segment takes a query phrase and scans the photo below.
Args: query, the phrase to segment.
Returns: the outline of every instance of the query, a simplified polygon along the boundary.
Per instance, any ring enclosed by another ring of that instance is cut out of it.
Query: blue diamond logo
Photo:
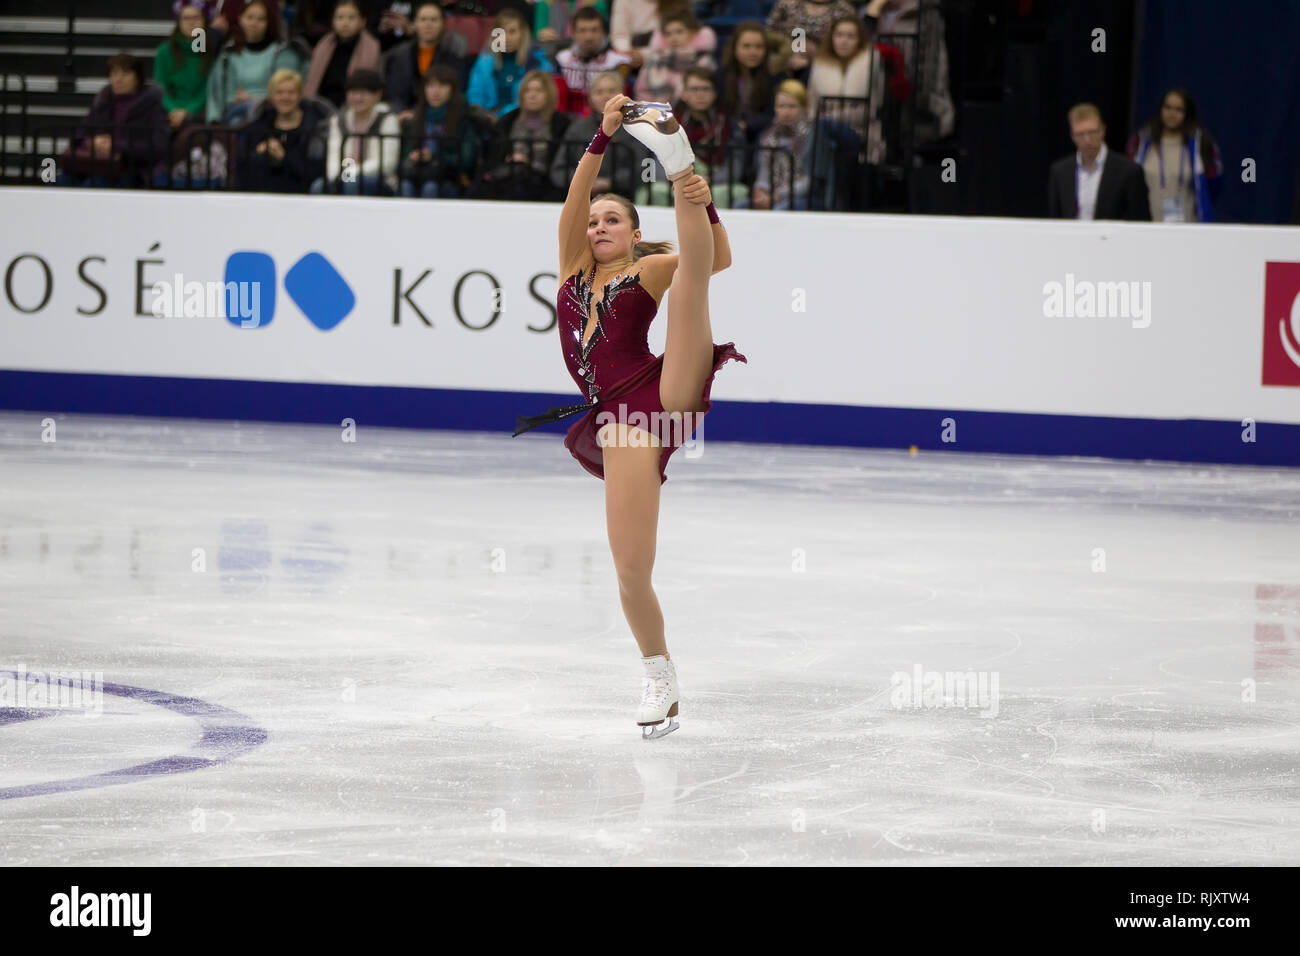
[[[284,280],[286,292],[306,317],[319,329],[326,332],[338,324],[354,309],[356,297],[347,283],[329,261],[321,253],[311,252],[300,259],[287,273]]]

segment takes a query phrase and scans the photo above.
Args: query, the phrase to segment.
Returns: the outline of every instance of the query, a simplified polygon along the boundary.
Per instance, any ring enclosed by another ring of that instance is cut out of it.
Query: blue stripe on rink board
[[[723,441],[808,444],[995,453],[1078,456],[1265,465],[1300,465],[1300,424],[1257,423],[1254,442],[1244,442],[1241,421],[1115,418],[1043,414],[715,400],[713,412],[704,421],[705,437]],[[337,424],[345,418],[376,426],[476,430],[511,435],[517,416],[537,415],[554,406],[578,402],[576,394],[411,388],[0,370],[0,408],[15,410]],[[957,442],[947,444],[940,439],[945,417],[955,420]],[[537,432],[563,433],[573,419],[537,428]]]

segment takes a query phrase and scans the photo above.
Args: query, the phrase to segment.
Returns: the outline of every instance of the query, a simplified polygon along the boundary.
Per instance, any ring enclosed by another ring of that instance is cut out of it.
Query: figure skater
[[[514,434],[585,411],[585,415],[568,429],[564,445],[588,472],[605,481],[607,530],[624,613],[643,657],[642,701],[635,717],[645,740],[661,737],[678,728],[679,692],[675,667],[668,654],[662,613],[652,585],[660,491],[669,457],[692,434],[711,405],[709,397],[715,371],[729,360],[747,361],[731,344],[713,344],[707,302],[709,276],[731,265],[730,249],[705,180],[693,172],[694,156],[686,134],[665,103],[637,103],[620,94],[608,101],[600,124],[573,176],[559,222],[559,275],[564,277],[557,298],[557,321],[566,367],[588,401],[519,420]],[[680,254],[671,254],[669,243],[643,243],[636,208],[624,197],[607,193],[590,199],[606,144],[621,125],[656,154],[673,185]],[[664,355],[652,356],[647,343],[647,330],[666,291],[670,293]]]

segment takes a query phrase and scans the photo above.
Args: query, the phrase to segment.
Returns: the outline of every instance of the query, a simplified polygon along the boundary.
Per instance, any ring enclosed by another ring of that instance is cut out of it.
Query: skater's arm
[[[587,229],[591,206],[591,192],[601,167],[603,154],[586,151],[582,156],[571,180],[559,222],[559,252],[561,269],[566,270],[588,250]],[[611,98],[605,109],[600,128],[606,138],[612,136],[622,123],[621,105],[630,99],[621,94]]]
[[[703,176],[695,175],[688,178],[681,186],[685,198],[693,204],[704,205],[710,213],[711,231],[713,242],[713,260],[710,275],[715,274],[729,267],[732,262],[731,253],[726,233],[718,218],[712,202],[711,191]]]

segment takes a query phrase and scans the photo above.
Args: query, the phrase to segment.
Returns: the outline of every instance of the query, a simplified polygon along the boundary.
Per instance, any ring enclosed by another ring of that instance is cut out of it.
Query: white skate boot
[[[643,740],[658,739],[678,729],[679,692],[675,667],[663,654],[647,658],[642,658],[644,669],[642,700],[637,712],[637,722],[642,728]]]
[[[634,101],[622,105],[623,126],[628,133],[652,151],[664,168],[670,179],[684,170],[692,168],[695,158],[687,135],[673,115],[671,106],[667,103]]]

